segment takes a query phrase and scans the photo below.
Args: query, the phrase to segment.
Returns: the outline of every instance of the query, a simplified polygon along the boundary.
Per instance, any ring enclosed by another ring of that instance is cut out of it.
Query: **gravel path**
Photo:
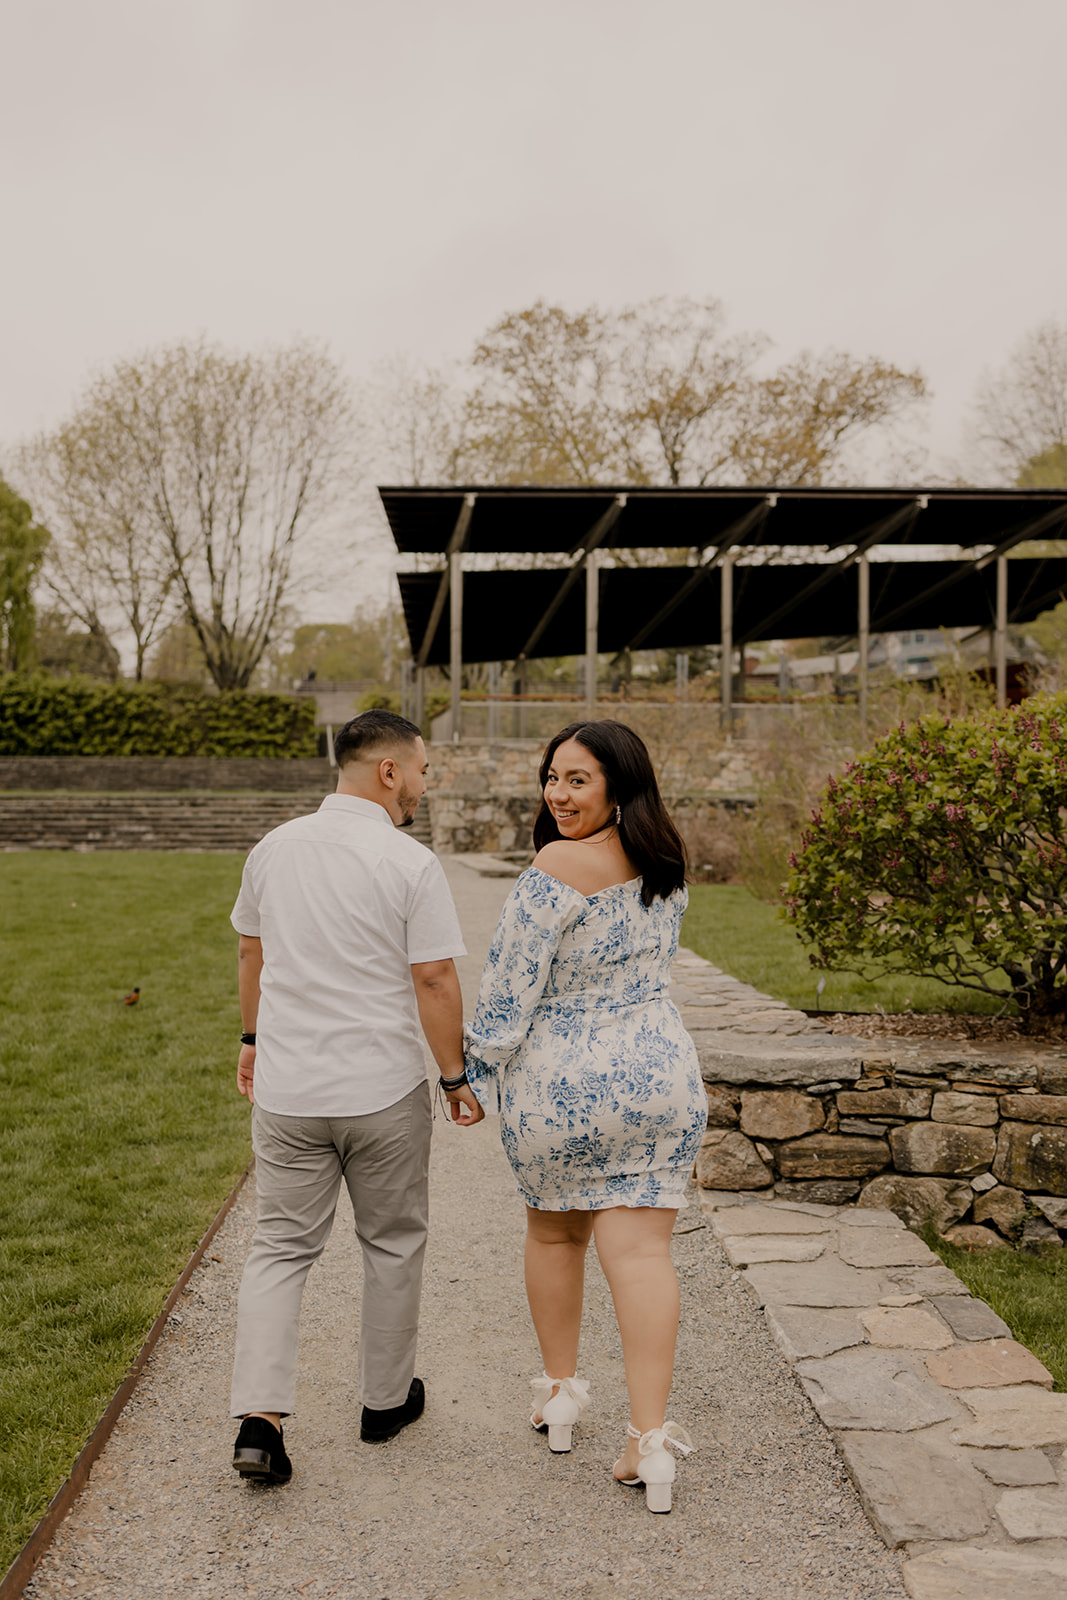
[[[690,1429],[700,1450],[679,1468],[672,1516],[650,1517],[642,1494],[613,1484],[609,1469],[623,1442],[627,1417],[621,1355],[606,1286],[591,1251],[581,1371],[592,1380],[593,1402],[569,1456],[554,1457],[528,1426],[528,1379],[540,1368],[521,1286],[522,1213],[492,1118],[473,1131],[435,1124],[431,1241],[427,1261],[419,1368],[427,1383],[428,1409],[420,1421],[384,1447],[360,1444],[351,1327],[359,1280],[358,1253],[344,1209],[305,1295],[297,1411],[285,1429],[296,1472],[290,1486],[262,1489],[243,1484],[227,1465],[234,1429],[226,1414],[236,1292],[252,1226],[252,1196],[242,1197],[190,1285],[183,1311],[161,1343],[78,1504],[26,1590],[36,1600],[69,1595],[145,1600],[163,1595],[364,1600],[612,1600],[663,1593],[679,1600],[903,1600],[899,1567],[869,1525],[831,1441],[773,1345],[759,1313],[702,1222],[674,1241],[684,1309],[671,1414]],[[469,1003],[500,905],[510,886],[451,864],[450,876],[471,953],[461,974]],[[694,1206],[682,1222],[700,1223]]]

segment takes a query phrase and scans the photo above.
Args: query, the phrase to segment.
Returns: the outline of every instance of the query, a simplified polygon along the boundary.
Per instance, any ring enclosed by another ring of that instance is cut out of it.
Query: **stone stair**
[[[284,822],[318,809],[322,793],[161,793],[139,792],[52,791],[32,793],[0,793],[0,852],[41,849],[78,851],[143,850],[219,852],[246,852],[269,831]],[[422,801],[411,832],[416,839],[430,847],[430,822],[426,802]]]
[[[51,792],[0,795],[0,851],[16,851],[37,849],[89,851],[126,850],[203,851],[247,851],[271,828],[317,808],[321,794],[272,794]]]

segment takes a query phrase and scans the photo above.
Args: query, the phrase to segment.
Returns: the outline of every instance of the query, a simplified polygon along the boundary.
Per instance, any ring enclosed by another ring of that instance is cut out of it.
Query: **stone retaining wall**
[[[516,740],[487,743],[463,742],[456,745],[433,745],[430,749],[430,795],[434,848],[439,854],[490,853],[526,849],[539,802],[537,775],[542,745],[538,741]],[[715,769],[697,786],[683,746],[659,764],[662,788],[677,819],[683,826],[689,820],[713,820],[722,807],[740,804],[751,781],[745,752],[738,746],[700,757]]]
[[[723,1191],[762,1191],[791,1201],[885,1207],[915,1227],[930,1219],[945,1236],[973,1248],[1011,1242],[1060,1244],[1067,1229],[1067,1053],[1043,1043],[989,1046],[949,1041],[862,1039],[832,1034],[824,1025],[735,981],[690,952],[681,952],[675,969],[677,1002],[698,1049],[708,1097],[708,1126],[695,1173],[701,1187]]]

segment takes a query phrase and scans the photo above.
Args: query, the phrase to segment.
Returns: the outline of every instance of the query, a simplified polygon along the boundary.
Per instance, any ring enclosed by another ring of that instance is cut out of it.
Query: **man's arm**
[[[255,1033],[256,1029],[260,996],[260,980],[263,964],[262,942],[260,938],[241,934],[239,938],[238,967],[238,984],[242,1032]],[[252,1045],[241,1045],[237,1073],[237,1089],[253,1103],[253,1082],[256,1047]]]
[[[453,960],[445,959],[432,962],[412,964],[411,968],[421,1025],[442,1077],[450,1079],[464,1075],[461,991]],[[453,1121],[465,1125],[473,1125],[485,1116],[470,1087],[463,1085],[456,1089],[443,1091],[449,1103]]]

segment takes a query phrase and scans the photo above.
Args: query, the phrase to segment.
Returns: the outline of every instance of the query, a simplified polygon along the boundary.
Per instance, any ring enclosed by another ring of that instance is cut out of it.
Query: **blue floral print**
[[[639,878],[586,897],[535,867],[522,874],[503,910],[483,974],[476,1013],[467,1033],[466,1067],[472,1089],[486,1110],[500,1113],[502,1142],[526,1204],[544,1210],[597,1209],[615,1206],[676,1208],[685,1205],[684,1191],[707,1121],[707,1103],[694,1046],[669,998],[669,976],[688,895],[684,889],[644,907]]]

